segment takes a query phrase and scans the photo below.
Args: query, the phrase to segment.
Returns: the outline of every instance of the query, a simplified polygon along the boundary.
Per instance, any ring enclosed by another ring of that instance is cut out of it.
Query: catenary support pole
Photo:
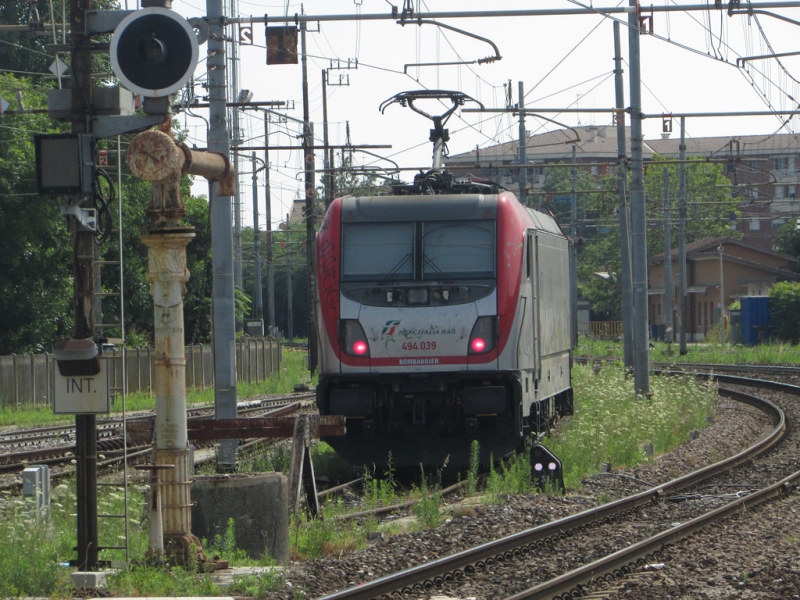
[[[630,82],[630,90],[632,182],[631,189],[632,259],[632,280],[635,324],[634,331],[634,382],[636,396],[642,396],[649,393],[648,307],[647,302],[647,260],[645,199],[643,175],[643,145],[641,99],[640,44],[640,27],[637,10],[632,10],[628,15]],[[629,7],[636,8],[638,0],[629,0]]]
[[[316,219],[315,198],[316,194],[315,185],[315,166],[313,126],[310,121],[309,112],[307,65],[306,26],[304,22],[301,26],[302,70],[303,116],[304,124],[303,149],[305,161],[305,207],[306,239],[308,296],[308,313],[307,326],[308,348],[308,368],[313,374],[317,365],[317,340],[314,303],[316,294],[316,260],[315,249]]]
[[[291,231],[289,225],[289,215],[287,212],[286,219],[286,247],[287,269],[287,334],[290,341],[294,339],[293,330],[293,297],[292,264],[292,255],[290,235]]]
[[[334,198],[334,169],[333,151],[329,146],[329,133],[327,103],[327,71],[323,69],[322,74],[323,124],[323,131],[324,159],[323,163],[324,169],[323,179],[324,185],[324,202],[326,210],[331,204]]]
[[[98,565],[97,483],[97,449],[96,418],[95,414],[83,414],[75,416],[76,430],[77,559],[78,570],[94,570]],[[70,21],[71,41],[74,47],[72,55],[71,112],[72,132],[82,134],[91,133],[89,117],[93,92],[92,40],[83,34],[85,27],[85,11],[91,8],[91,0],[72,0],[70,7]],[[73,261],[74,289],[73,293],[74,339],[85,339],[95,336],[95,315],[93,311],[94,283],[94,268],[96,249],[94,232],[84,228],[73,219],[69,222],[73,237]],[[73,199],[73,203],[85,208],[94,208],[94,199],[89,195]]]
[[[234,190],[233,201],[234,247],[234,286],[240,290],[244,290],[243,275],[242,234],[242,204],[240,184],[237,176]],[[238,147],[241,143],[240,112],[238,108],[233,108],[229,111],[232,134],[232,148],[231,156],[234,172],[240,172]],[[231,90],[233,90],[231,97],[235,99],[238,88],[237,67],[237,52],[238,44],[229,42],[230,58]],[[241,330],[243,323],[235,322],[236,330]],[[233,0],[231,0],[231,13],[233,13]]]
[[[626,369],[633,369],[634,361],[634,344],[633,340],[634,318],[632,291],[629,216],[628,189],[627,129],[625,115],[624,86],[622,65],[620,31],[620,22],[614,21],[615,76],[618,160],[619,216],[621,248],[621,279],[623,344],[624,364]]]
[[[263,325],[263,312],[261,272],[260,247],[259,213],[258,200],[257,162],[256,153],[252,151],[251,155],[252,163],[252,183],[253,205],[253,212],[254,216],[253,221],[254,259],[254,314],[255,318],[261,320]]]
[[[572,339],[573,347],[577,347],[578,337],[577,300],[578,296],[577,275],[577,252],[578,240],[577,213],[577,146],[573,142],[571,153],[571,212],[570,217],[572,242],[570,246],[570,302],[571,308],[570,312]]]
[[[524,82],[518,81],[518,87],[519,99],[518,103],[519,113],[519,164],[523,166],[519,170],[519,200],[526,206],[528,206],[527,179],[527,154],[526,149],[527,141],[527,137],[525,121],[524,90]]]
[[[664,307],[665,341],[669,343],[673,342],[673,320],[672,316],[673,304],[672,262],[671,253],[670,201],[669,190],[669,170],[666,166],[663,168],[664,202],[664,284],[665,288],[664,297]]]
[[[725,341],[725,315],[726,303],[724,287],[724,247],[721,243],[717,249],[719,252],[719,282],[720,304],[720,317],[719,321],[720,327],[720,343],[724,345]]]
[[[264,153],[265,175],[265,192],[266,206],[265,210],[266,226],[267,262],[267,286],[268,292],[267,296],[268,333],[272,334],[275,326],[275,298],[273,244],[272,225],[271,194],[269,152],[269,144],[268,140],[269,132],[269,114],[264,111],[264,134],[265,142]]]
[[[214,362],[215,418],[220,419],[237,418],[235,334],[235,316],[231,198],[234,190],[221,190],[218,182],[210,186],[212,250],[212,339]],[[210,119],[208,149],[228,157],[230,152],[226,112],[226,75],[224,18],[222,0],[206,0],[206,9],[209,26],[208,55],[208,86]],[[217,469],[221,471],[231,471],[236,465],[237,440],[221,440],[217,460]]]
[[[679,310],[678,314],[679,322],[678,327],[680,339],[680,355],[687,355],[687,310],[686,303],[687,293],[686,286],[687,282],[686,267],[686,238],[685,234],[686,224],[686,173],[685,154],[686,150],[685,139],[685,117],[680,118],[680,152],[679,157],[680,161],[679,200],[679,258],[678,262],[679,270]]]

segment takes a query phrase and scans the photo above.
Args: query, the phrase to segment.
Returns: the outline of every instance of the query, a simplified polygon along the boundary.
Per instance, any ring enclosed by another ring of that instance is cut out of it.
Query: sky
[[[407,0],[416,13],[527,9],[554,9],[563,13],[556,16],[516,16],[438,19],[450,28],[427,24],[399,24],[392,20],[356,20],[359,15],[390,14],[393,4],[402,13],[403,0],[307,0],[301,4],[275,1],[223,0],[226,14],[244,17],[269,15],[271,26],[300,12],[310,16],[349,15],[352,19],[309,23],[307,41],[310,112],[317,142],[322,144],[322,78],[327,72],[329,142],[341,145],[349,141],[355,145],[391,145],[369,151],[386,159],[357,151],[353,162],[373,167],[427,168],[431,165],[430,121],[395,103],[380,113],[379,105],[399,92],[422,89],[460,90],[489,108],[505,108],[510,81],[512,105],[519,102],[519,81],[524,87],[526,109],[596,109],[595,113],[542,112],[542,117],[528,116],[525,127],[533,134],[575,125],[610,125],[609,109],[615,105],[613,20],[620,20],[626,106],[630,104],[627,16],[579,15],[578,10],[592,7],[589,3],[556,0],[479,2],[472,0]],[[800,104],[800,57],[790,56],[749,61],[737,66],[737,58],[797,52],[800,7],[768,9],[763,1],[752,4],[770,14],[730,16],[710,2],[660,1],[656,7],[710,7],[706,10],[651,13],[651,35],[640,36],[643,113],[718,113],[792,110]],[[253,45],[239,45],[238,88],[252,90],[254,101],[280,100],[288,103],[286,114],[295,119],[303,118],[301,65],[267,65],[264,24],[253,24]],[[457,111],[448,122],[450,155],[518,139],[518,117],[493,113],[476,114]],[[799,119],[773,115],[762,117],[687,117],[687,138],[797,132]],[[301,153],[284,150],[270,152],[273,228],[284,218],[303,185]],[[250,151],[240,169],[242,222],[253,224]],[[263,145],[263,114],[246,113],[239,122],[244,145]],[[271,122],[271,145],[298,144],[299,124]],[[183,114],[177,118],[197,147],[205,147],[205,121]],[[173,10],[189,18],[206,14],[205,0],[173,0]],[[207,47],[202,45],[196,74],[195,94],[203,95]],[[661,136],[662,118],[645,119],[643,129],[645,139]],[[487,39],[495,45],[503,59],[480,65],[477,60],[496,55]],[[445,108],[428,103],[419,106],[434,114]],[[414,67],[413,63],[456,63],[468,64]],[[331,70],[331,66],[349,62],[358,68]],[[614,1],[593,6],[607,8],[628,6]],[[673,136],[678,136],[679,120],[673,121]],[[127,0],[127,8],[138,8],[137,0]],[[229,35],[238,36],[238,27],[229,27]],[[262,203],[259,228],[265,228]],[[207,108],[194,111],[207,118]],[[258,174],[258,186],[263,186],[263,172]],[[404,177],[409,181],[414,173],[406,170]]]

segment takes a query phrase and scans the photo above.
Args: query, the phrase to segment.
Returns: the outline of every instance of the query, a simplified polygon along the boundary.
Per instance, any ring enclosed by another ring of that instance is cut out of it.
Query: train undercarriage
[[[322,377],[317,390],[317,401],[321,414],[341,414],[347,417],[347,434],[342,438],[325,439],[350,464],[373,464],[377,466],[414,467],[421,465],[439,467],[446,465],[461,467],[469,464],[472,441],[477,439],[480,449],[480,463],[486,464],[524,447],[533,434],[545,432],[561,415],[571,413],[572,403],[571,389],[554,397],[532,402],[524,402],[519,373],[412,373],[357,377]]]

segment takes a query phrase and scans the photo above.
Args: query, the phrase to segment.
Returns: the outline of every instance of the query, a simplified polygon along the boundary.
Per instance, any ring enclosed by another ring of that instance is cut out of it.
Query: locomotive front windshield
[[[368,281],[383,280],[392,281],[414,279],[414,267],[413,252],[415,236],[415,228],[413,223],[371,223],[369,224],[348,224],[343,227],[342,262],[342,278],[347,281]]]
[[[443,276],[450,279],[479,278],[493,278],[495,271],[494,246],[494,223],[482,221],[470,222],[458,221],[460,222],[427,223],[423,225],[422,252],[422,280],[438,280]]]
[[[380,284],[399,281],[439,281],[495,278],[495,225],[494,221],[435,221],[411,223],[394,222],[386,223],[364,223],[342,224],[342,281],[368,281]]]

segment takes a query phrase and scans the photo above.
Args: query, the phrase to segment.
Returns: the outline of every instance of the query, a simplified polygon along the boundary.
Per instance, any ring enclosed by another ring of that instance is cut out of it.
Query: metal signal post
[[[77,539],[77,566],[79,570],[92,570],[98,567],[97,482],[96,468],[97,464],[96,416],[92,414],[79,414],[75,416],[76,428]],[[70,8],[70,21],[71,41],[74,48],[72,56],[71,111],[72,133],[91,133],[88,116],[92,100],[92,53],[90,39],[85,34],[85,12],[91,8],[91,0],[72,0]],[[95,332],[93,308],[94,286],[94,263],[97,250],[94,233],[72,219],[74,290],[73,295],[75,339],[85,339],[93,337]],[[84,208],[93,208],[93,197],[80,196],[73,199],[74,203]]]

